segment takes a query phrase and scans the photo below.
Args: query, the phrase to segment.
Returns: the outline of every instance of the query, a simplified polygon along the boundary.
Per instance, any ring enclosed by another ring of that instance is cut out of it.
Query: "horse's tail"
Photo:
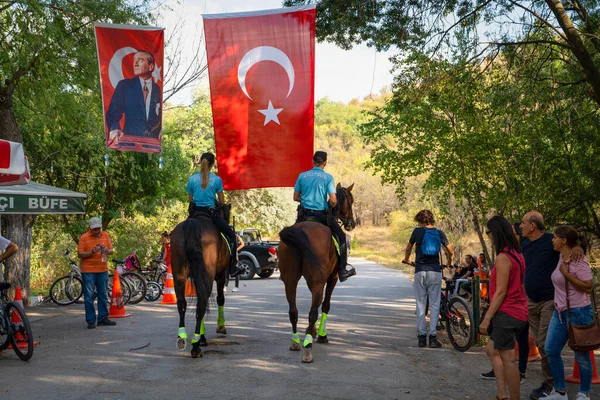
[[[320,269],[321,263],[313,249],[308,236],[306,232],[298,227],[291,226],[283,229],[279,234],[281,241],[287,245],[299,249],[312,268],[316,269]]]
[[[210,290],[206,268],[204,262],[201,239],[202,228],[200,220],[189,218],[184,221],[182,226],[184,237],[186,259],[189,265],[189,273],[196,289],[198,304],[204,304],[208,305],[208,299]]]

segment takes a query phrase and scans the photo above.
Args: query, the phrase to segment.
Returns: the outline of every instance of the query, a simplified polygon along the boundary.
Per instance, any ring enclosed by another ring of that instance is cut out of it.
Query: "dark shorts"
[[[514,349],[517,335],[519,334],[527,323],[527,321],[521,321],[503,312],[496,312],[492,318],[488,332],[496,350],[507,350]]]

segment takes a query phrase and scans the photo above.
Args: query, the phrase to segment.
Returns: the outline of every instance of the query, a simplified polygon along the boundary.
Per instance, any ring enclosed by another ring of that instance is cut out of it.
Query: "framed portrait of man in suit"
[[[97,23],[95,28],[101,79],[106,141],[109,148],[118,150],[157,153],[161,151],[163,102],[163,80],[162,69],[164,57],[164,30],[160,28],[105,24]]]

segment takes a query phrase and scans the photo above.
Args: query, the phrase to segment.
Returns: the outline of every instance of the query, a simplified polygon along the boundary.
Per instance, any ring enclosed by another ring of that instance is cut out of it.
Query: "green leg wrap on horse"
[[[313,339],[312,335],[308,334],[307,334],[303,343],[303,347],[305,347],[313,343]]]
[[[322,313],[318,330],[318,335],[321,336],[326,336],[327,334],[326,327],[327,313]]]
[[[200,330],[200,334],[203,335],[205,334],[205,328],[204,319],[201,320]]]
[[[200,341],[201,335],[199,334],[194,334],[194,336],[191,342],[192,344]]]
[[[292,334],[292,341],[293,341],[298,344],[300,344],[300,340],[299,335],[297,332]]]
[[[185,327],[180,327],[178,330],[178,337],[183,339],[187,339],[188,337]]]
[[[219,326],[223,326],[225,325],[224,312],[224,306],[218,306],[218,314],[217,325]]]

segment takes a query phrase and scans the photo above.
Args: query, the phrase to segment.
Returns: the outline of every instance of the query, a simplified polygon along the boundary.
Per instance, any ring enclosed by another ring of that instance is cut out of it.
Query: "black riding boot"
[[[237,246],[234,244],[231,248],[231,252],[229,269],[229,273],[230,277],[234,278],[242,272],[243,272],[243,269],[239,267],[237,256]]]
[[[348,247],[347,249],[348,243],[341,245],[340,250],[340,255],[338,258],[338,266],[339,270],[338,273],[340,282],[344,282],[346,280],[350,277],[356,275],[355,269],[351,265],[350,269],[346,270],[347,261],[348,253]]]

